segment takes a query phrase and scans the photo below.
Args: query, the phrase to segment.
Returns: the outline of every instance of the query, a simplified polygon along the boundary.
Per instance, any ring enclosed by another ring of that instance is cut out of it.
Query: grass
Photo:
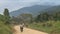
[[[0,34],[12,34],[11,29],[12,28],[8,25],[5,25],[4,23],[0,21]]]
[[[32,23],[32,24],[29,24],[29,28],[35,29],[40,31],[47,32],[47,33],[51,33],[52,31],[54,32],[55,29],[57,32],[60,32],[60,21],[48,21],[43,23]],[[50,26],[48,24],[51,24],[52,26]],[[43,24],[46,24],[43,26]],[[48,24],[47,23],[48,23]],[[59,33],[60,34],[60,33]]]

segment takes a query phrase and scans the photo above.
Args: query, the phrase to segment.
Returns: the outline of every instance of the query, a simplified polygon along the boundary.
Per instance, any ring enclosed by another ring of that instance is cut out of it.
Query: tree
[[[43,21],[48,21],[49,14],[46,12],[42,14],[43,18]]]
[[[4,16],[10,17],[9,16],[9,11],[6,7],[4,10]]]
[[[38,21],[43,22],[48,21],[48,18],[49,16],[47,12],[44,13],[40,14],[39,14],[36,19],[37,22],[40,22]]]
[[[33,22],[32,19],[33,21],[32,14],[22,14],[18,17],[24,22],[27,22],[32,23]]]
[[[6,7],[4,10],[4,11],[5,23],[9,22],[7,23],[9,23],[10,19],[9,11]]]

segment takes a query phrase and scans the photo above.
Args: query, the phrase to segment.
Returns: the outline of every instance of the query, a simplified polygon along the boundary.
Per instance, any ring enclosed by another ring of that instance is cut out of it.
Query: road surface
[[[24,31],[22,32],[20,32],[20,26],[18,25],[16,26],[14,26],[15,32],[12,34],[49,34],[44,32],[43,32],[31,29],[27,28],[24,27]]]

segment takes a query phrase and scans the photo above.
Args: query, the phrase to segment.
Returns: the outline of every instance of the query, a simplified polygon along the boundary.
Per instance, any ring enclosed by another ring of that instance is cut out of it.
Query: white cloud
[[[4,8],[7,8],[11,11],[13,11],[23,7],[34,5],[38,5],[36,4],[43,5],[51,4],[54,5],[52,4],[56,5],[60,5],[60,0],[0,0],[0,13],[2,13]]]

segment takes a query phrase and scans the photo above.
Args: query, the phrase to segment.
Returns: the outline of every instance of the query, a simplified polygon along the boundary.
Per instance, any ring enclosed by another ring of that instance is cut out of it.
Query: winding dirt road
[[[12,34],[49,34],[44,32],[34,30],[32,29],[26,28],[25,27],[23,32],[20,32],[20,26],[18,25],[13,27],[15,28],[16,31]]]

